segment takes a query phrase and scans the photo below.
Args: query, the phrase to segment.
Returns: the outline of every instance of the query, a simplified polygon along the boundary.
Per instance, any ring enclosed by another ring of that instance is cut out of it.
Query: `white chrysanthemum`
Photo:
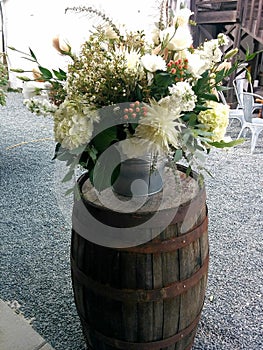
[[[136,129],[135,136],[142,139],[147,140],[152,143],[154,150],[160,153],[164,152],[168,153],[171,146],[178,148],[180,144],[180,130],[183,125],[180,120],[178,115],[176,115],[169,110],[165,107],[161,106],[156,103],[152,103],[151,106],[147,106],[147,115],[141,118],[139,124]]]
[[[152,54],[145,54],[145,55],[141,57],[141,62],[144,68],[148,71],[152,73],[156,72],[158,70],[166,71],[166,69],[167,69],[165,60],[160,56]]]
[[[59,107],[55,113],[54,118],[54,126],[55,140],[61,144],[63,148],[71,150],[80,146],[87,144],[90,140],[92,136],[93,130],[93,125],[94,121],[98,121],[99,117],[96,115],[86,107],[83,108],[81,103],[76,103],[65,100]]]
[[[206,106],[210,108],[208,109],[200,112],[198,116],[198,121],[202,124],[204,125],[204,129],[209,132],[212,132],[211,141],[220,141],[224,139],[229,119],[229,106],[219,103],[213,101],[209,101]]]
[[[192,36],[190,32],[190,30],[188,26],[180,26],[175,31],[175,27],[168,27],[164,29],[164,30],[160,32],[160,37],[162,42],[165,41],[165,43],[168,39],[168,42],[166,46],[168,50],[176,51],[180,51],[188,48],[192,45],[193,41]]]
[[[137,51],[131,50],[130,53],[127,49],[124,53],[124,55],[128,69],[130,69],[132,71],[137,71],[140,63],[140,55]]]

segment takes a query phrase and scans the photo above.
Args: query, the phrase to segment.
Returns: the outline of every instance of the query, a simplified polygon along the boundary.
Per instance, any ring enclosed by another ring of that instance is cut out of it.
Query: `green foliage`
[[[155,75],[150,89],[151,93],[151,96],[157,100],[158,100],[167,95],[168,93],[168,87],[172,85],[174,83],[174,79],[172,75],[172,74],[161,71],[157,71]]]
[[[0,105],[2,105],[2,106],[6,104],[6,92],[8,84],[8,70],[6,64],[3,63],[5,53],[2,53],[0,59],[1,59],[0,64]]]
[[[246,140],[242,138],[228,142],[223,141],[217,142],[210,142],[209,144],[214,147],[219,148],[231,147],[236,146],[243,143]]]

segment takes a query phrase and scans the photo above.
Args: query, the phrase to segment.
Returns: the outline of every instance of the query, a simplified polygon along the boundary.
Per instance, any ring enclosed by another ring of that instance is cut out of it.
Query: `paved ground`
[[[5,302],[0,299],[0,349],[3,350],[53,350],[53,348],[34,330],[26,319],[22,315],[18,313],[13,309]]]
[[[0,298],[5,301],[17,301],[26,319],[32,319],[32,327],[56,350],[84,350],[84,343],[75,307],[71,285],[69,258],[71,218],[71,199],[64,196],[64,190],[60,180],[63,170],[57,162],[52,161],[54,146],[52,139],[52,122],[45,118],[33,116],[22,105],[22,96],[17,94],[9,94],[7,107],[0,107],[0,181],[1,189],[0,204],[1,208],[0,229],[1,234],[0,255]],[[263,181],[262,177],[263,151],[263,139],[261,135],[254,155],[250,155],[250,141],[246,142],[238,148],[220,152],[212,152],[208,165],[215,178],[207,177],[206,183],[209,213],[210,256],[209,278],[205,303],[193,350],[256,350],[263,349],[263,264],[262,260],[263,246],[262,238],[263,226]],[[229,134],[235,137],[240,129],[235,121],[229,129]]]

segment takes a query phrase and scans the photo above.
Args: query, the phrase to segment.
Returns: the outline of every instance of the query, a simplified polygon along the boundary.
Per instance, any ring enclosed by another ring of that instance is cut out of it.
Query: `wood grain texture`
[[[184,201],[180,204],[172,221],[161,233],[156,236],[156,227],[147,228],[149,237],[153,237],[150,241],[138,247],[124,248],[111,248],[98,245],[85,239],[73,228],[72,233],[71,255],[72,281],[76,305],[81,321],[85,338],[90,349],[97,350],[113,350],[117,349],[134,350],[189,350],[193,343],[198,321],[203,305],[207,280],[208,268],[207,264],[209,251],[206,202],[204,194],[204,188],[200,189],[195,183],[197,179],[181,177],[191,185],[187,194],[187,183],[184,183]],[[191,239],[187,244],[169,249],[169,241],[182,236],[182,240],[199,226],[202,230],[196,239]],[[155,249],[151,250],[151,246],[163,244],[161,252]],[[97,204],[102,216],[105,208]],[[86,207],[90,202],[86,198]],[[169,210],[168,205],[163,211]],[[199,205],[192,205],[193,201]]]

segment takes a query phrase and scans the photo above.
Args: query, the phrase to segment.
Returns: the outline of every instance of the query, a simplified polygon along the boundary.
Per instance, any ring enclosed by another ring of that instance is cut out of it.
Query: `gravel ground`
[[[22,95],[17,93],[8,93],[7,106],[0,108],[0,156],[1,214],[0,221],[1,243],[0,251],[1,257],[0,296],[3,300],[16,301],[21,305],[19,309],[27,319],[32,319],[32,326],[57,350],[83,350],[85,347],[73,299],[71,287],[69,258],[72,198],[63,196],[64,190],[58,178],[63,170],[60,165],[52,161],[54,145],[51,119],[33,116],[22,104]],[[213,151],[209,159],[209,168],[215,178],[207,177],[206,184],[209,213],[210,256],[209,277],[205,303],[193,350],[256,350],[263,349],[263,264],[262,260],[263,204],[263,180],[262,176],[263,148],[263,135],[261,135],[254,154],[250,155],[250,141],[227,151]],[[238,122],[234,121],[228,131],[233,138],[237,135],[239,128]]]

